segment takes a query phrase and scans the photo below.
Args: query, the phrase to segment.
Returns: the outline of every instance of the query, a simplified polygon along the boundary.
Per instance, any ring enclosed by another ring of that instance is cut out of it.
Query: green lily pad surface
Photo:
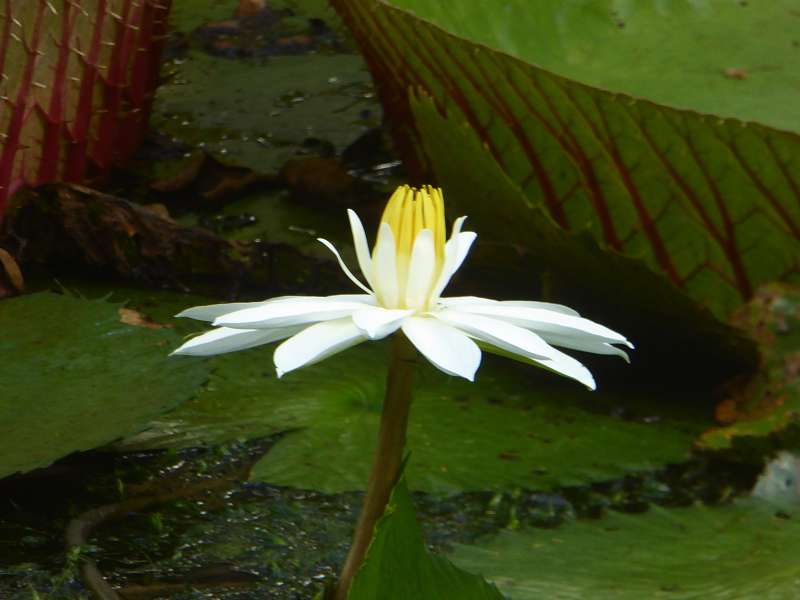
[[[450,598],[462,600],[499,600],[503,597],[493,585],[487,583],[479,576],[462,571],[444,557],[430,554],[426,549],[405,480],[403,477],[393,491],[384,515],[375,526],[375,534],[368,549],[362,566],[353,580],[347,600],[372,600],[378,598],[389,600],[405,600],[413,598]]]
[[[420,359],[409,429],[409,483],[416,489],[443,492],[521,487],[546,488],[603,479],[686,459],[693,439],[705,424],[701,411],[647,397],[593,393],[538,369],[520,366],[500,358],[485,356],[475,384],[445,376]],[[209,364],[213,372],[206,387],[190,401],[154,424],[150,431],[125,443],[124,447],[166,447],[204,444],[287,431],[255,468],[251,477],[271,483],[330,492],[364,489],[377,436],[388,357],[384,343],[365,344],[277,380],[272,363],[272,348],[260,348],[214,358]],[[174,361],[196,361],[192,358],[175,357]]]
[[[143,430],[153,418],[191,397],[207,377],[205,364],[171,361],[167,354],[181,339],[172,330],[129,326],[120,322],[119,305],[99,300],[87,300],[49,293],[39,293],[1,301],[0,308],[0,379],[3,389],[0,399],[0,477],[45,466],[72,452],[94,448]]]
[[[557,600],[640,600],[644,598],[663,598],[717,600],[751,599],[788,600],[796,597],[800,571],[797,555],[800,550],[800,521],[757,500],[743,500],[731,505],[712,508],[705,506],[677,509],[654,507],[645,515],[613,513],[602,520],[577,522],[556,530],[505,531],[479,546],[459,546],[451,557],[459,567],[482,574],[516,600],[538,600],[542,598]]]

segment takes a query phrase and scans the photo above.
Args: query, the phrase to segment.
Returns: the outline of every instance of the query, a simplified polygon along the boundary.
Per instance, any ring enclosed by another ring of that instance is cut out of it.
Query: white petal
[[[264,302],[244,302],[242,303],[227,303],[192,307],[184,310],[174,316],[177,317],[183,317],[206,321],[211,321],[227,313],[248,308],[259,306]]]
[[[403,322],[402,331],[420,352],[436,367],[447,374],[460,376],[473,381],[481,360],[481,351],[471,339],[461,332],[436,319],[429,317],[409,317]]]
[[[370,287],[374,288],[371,275],[372,271],[372,261],[369,250],[366,234],[363,226],[357,214],[353,210],[348,209],[348,216],[353,237],[356,254],[360,269],[367,282]]]
[[[376,305],[376,300],[374,294],[370,293],[371,294],[339,294],[327,296],[302,296],[292,297],[293,300],[310,299],[324,299],[342,301],[351,301],[373,306]]]
[[[549,310],[575,316],[581,315],[575,310],[563,305],[545,302],[527,301],[502,301],[472,296],[463,296],[457,297],[440,298],[439,302],[442,306],[449,307],[458,307],[469,304],[494,304],[502,306],[532,308]]]
[[[372,293],[372,291],[355,277],[344,262],[341,256],[332,243],[323,238],[317,238],[318,241],[324,245],[334,254],[338,261],[340,267],[347,277],[361,289],[368,293]]]
[[[438,298],[466,257],[471,247],[477,236],[474,232],[460,232],[461,227],[466,217],[461,217],[454,223],[452,236],[445,245],[445,252],[444,265],[438,281],[434,286],[431,297],[434,302]]]
[[[452,265],[450,273],[450,277],[460,268],[477,236],[476,232],[463,232],[458,234],[457,239],[458,243],[453,264]]]
[[[624,336],[604,326],[584,318],[549,310],[521,306],[505,305],[501,302],[458,306],[460,311],[492,317],[535,331],[540,334],[547,333],[579,337],[592,338],[598,341],[629,344]]]
[[[572,357],[554,349],[556,353],[549,358],[541,360],[533,359],[532,360],[545,368],[578,381],[591,390],[596,390],[596,383],[590,371],[581,363]]]
[[[367,307],[353,313],[352,318],[354,323],[368,335],[370,339],[381,339],[389,335],[398,329],[402,324],[403,320],[414,312],[413,310],[393,309],[385,309],[381,307]]]
[[[303,298],[272,303],[265,303],[259,306],[229,313],[217,318],[214,322],[214,326],[223,326],[247,329],[260,329],[300,325],[342,318],[370,304],[365,302],[334,297]]]
[[[386,307],[396,307],[398,303],[398,289],[395,240],[390,226],[386,223],[381,223],[377,240],[372,257],[372,271],[371,276],[375,291],[381,302]]]
[[[473,337],[491,344],[506,351],[522,355],[528,358],[541,359],[551,356],[555,350],[540,337],[536,334],[523,328],[495,319],[473,314],[465,313],[452,309],[445,309],[431,313],[433,316]]]
[[[578,361],[554,348],[533,332],[502,321],[452,309],[445,309],[431,314],[491,346],[487,350],[492,351],[493,347],[501,350],[503,354],[520,356],[556,372],[579,381],[591,389],[595,389],[595,382],[590,372]]]
[[[629,356],[625,351],[606,342],[598,341],[594,338],[588,339],[584,337],[574,336],[566,336],[544,332],[540,334],[544,340],[551,344],[558,346],[596,354],[613,355],[622,357],[626,362],[630,362]]]
[[[354,324],[350,318],[336,320],[319,323],[306,328],[281,344],[275,351],[273,360],[279,377],[288,372],[306,365],[312,364],[360,343],[368,339],[366,335]]]
[[[297,333],[302,327],[292,327],[266,330],[234,329],[222,327],[212,330],[191,339],[170,354],[197,356],[210,356],[245,349],[287,338]]]
[[[579,313],[573,309],[564,305],[546,302],[528,301],[518,301],[500,301],[499,304],[503,306],[529,308],[549,310],[560,313],[580,317]]]
[[[434,283],[433,279],[436,267],[436,260],[433,233],[430,229],[423,229],[418,233],[413,245],[406,287],[406,306],[421,309],[425,307]]]

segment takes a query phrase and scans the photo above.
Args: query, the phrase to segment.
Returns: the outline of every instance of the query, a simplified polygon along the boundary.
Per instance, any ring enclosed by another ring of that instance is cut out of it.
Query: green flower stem
[[[388,373],[377,449],[369,481],[367,492],[349,553],[341,572],[334,596],[335,600],[345,600],[353,578],[361,566],[373,535],[375,524],[383,515],[391,493],[399,477],[403,461],[408,419],[412,396],[412,382],[416,356],[416,350],[403,334],[396,334],[393,340],[391,361]]]

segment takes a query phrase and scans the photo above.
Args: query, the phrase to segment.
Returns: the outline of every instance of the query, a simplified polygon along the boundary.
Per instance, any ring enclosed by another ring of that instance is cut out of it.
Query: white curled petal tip
[[[332,252],[336,258],[340,267],[347,277],[357,286],[368,294],[372,294],[372,290],[371,290],[354,276],[345,263],[340,254],[333,244],[324,238],[318,238],[316,239]]]
[[[567,365],[565,361],[542,361],[542,365],[555,371],[556,372],[575,380],[582,384],[591,391],[595,391],[597,386],[594,378],[592,374],[583,364],[576,360],[564,355],[565,357],[569,358],[572,364]]]
[[[437,300],[448,284],[457,270],[460,268],[477,236],[474,232],[461,232],[455,230],[460,229],[457,223],[454,227],[454,234],[445,245],[445,256],[443,268],[435,285],[431,294],[432,300]]]
[[[358,216],[352,209],[348,209],[347,212],[353,238],[356,255],[360,270],[367,282],[367,285],[374,288],[374,284],[372,280],[372,261],[369,250],[366,234],[363,225]]]
[[[627,352],[610,344],[604,344],[609,347],[609,351],[610,353],[620,357],[627,363],[630,364],[630,358]]]
[[[456,237],[461,230],[463,225],[467,218],[467,216],[462,216],[455,219],[451,231],[451,235],[450,239]]]
[[[605,355],[615,355],[622,358],[629,363],[630,361],[628,354],[623,350],[610,343],[588,336],[566,335],[547,332],[543,332],[539,335],[549,344],[565,348],[577,350],[590,353]]]

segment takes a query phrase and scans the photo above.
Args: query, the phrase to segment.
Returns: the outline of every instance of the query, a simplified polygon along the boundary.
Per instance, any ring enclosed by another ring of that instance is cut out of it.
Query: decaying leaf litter
[[[268,13],[251,22],[229,19],[232,10],[195,21],[178,2],[173,15],[176,29],[164,71],[172,80],[160,89],[150,137],[130,172],[105,188],[111,222],[119,224],[115,243],[88,245],[92,213],[83,226],[63,217],[71,197],[97,197],[83,189],[44,189],[11,231],[23,232],[44,218],[55,224],[51,243],[25,249],[40,271],[28,286],[62,293],[15,300],[99,306],[115,322],[165,325],[150,334],[178,338],[191,329],[169,318],[180,307],[197,303],[182,296],[85,282],[85,269],[134,282],[225,297],[273,295],[282,289],[323,292],[331,280],[311,275],[328,267],[313,238],[344,224],[343,208],[382,196],[398,159],[383,147],[379,111],[365,70],[330,12]],[[54,597],[85,597],[85,589],[73,579],[83,556],[94,559],[103,573],[131,597],[308,597],[336,572],[358,504],[359,460],[369,453],[381,379],[357,375],[359,366],[369,371],[369,356],[353,355],[350,373],[325,398],[304,397],[327,376],[323,367],[296,381],[289,399],[274,391],[268,351],[248,366],[221,358],[194,368],[210,370],[206,383],[187,385],[194,398],[175,411],[139,418],[135,428],[146,430],[116,446],[123,453],[76,456],[45,471],[6,481],[18,508],[4,526],[6,540],[23,540],[22,548],[4,572],[8,593],[30,598],[30,587]],[[432,547],[449,552],[455,543],[474,543],[481,534],[521,530],[535,541],[572,519],[603,516],[610,510],[636,515],[654,505],[723,504],[750,489],[760,468],[759,458],[775,444],[793,445],[792,408],[778,415],[783,438],[766,438],[754,449],[736,442],[737,427],[712,431],[714,406],[703,390],[675,402],[658,399],[646,386],[625,384],[612,369],[607,375],[611,394],[567,401],[570,411],[548,410],[573,392],[494,365],[485,386],[470,391],[426,375],[432,398],[420,397],[416,468],[409,476],[424,527]],[[119,504],[139,497],[149,498],[140,515],[103,525],[87,546],[63,556],[61,531],[90,508]],[[274,110],[236,121],[256,73],[285,69],[285,81],[311,80],[307,90],[284,88],[262,100]],[[793,291],[779,288],[758,298],[751,312],[770,311],[767,328],[791,349]],[[170,255],[187,259],[163,262],[147,243],[130,248],[123,234],[141,223],[154,223],[153,245],[162,237],[178,241]],[[251,481],[212,489],[187,485],[186,497],[174,498],[152,483],[170,475],[177,481]],[[620,455],[604,464],[592,460],[592,425],[619,445]],[[733,342],[718,328],[728,358],[718,372],[752,361],[744,342]],[[41,506],[41,489],[54,484],[73,491],[67,506]],[[198,242],[217,248],[205,261],[193,252],[197,223],[217,233]],[[324,451],[336,438],[342,460],[353,468],[331,473]],[[703,445],[733,447],[722,455],[691,455],[692,444],[704,430]],[[773,412],[748,405],[745,398],[732,410],[767,416],[763,431],[775,430]],[[796,388],[771,367],[779,398],[795,398]],[[94,369],[105,352],[101,347],[80,353],[86,369]],[[432,130],[439,126],[421,98],[413,111]],[[525,578],[496,571],[485,574],[521,582],[508,586],[516,598]],[[320,112],[316,126],[297,134],[296,123]],[[476,446],[471,461],[456,460],[465,440]],[[456,556],[474,572],[476,554],[459,549]],[[146,355],[156,364],[166,344],[155,341]],[[486,420],[497,422],[496,439],[480,435]],[[486,281],[479,267],[466,275],[470,283]],[[130,429],[90,443],[88,447],[134,433]],[[327,115],[332,97],[342,102],[334,118]],[[512,294],[523,285],[488,283]],[[791,362],[771,361],[791,378]],[[114,304],[126,300],[141,320]],[[525,444],[503,446],[512,437],[527,437]],[[522,270],[511,261],[509,269],[519,283]],[[511,414],[519,429],[502,429]],[[109,301],[81,300],[111,292]],[[146,202],[146,213],[124,200]],[[42,528],[42,513],[58,527]],[[636,447],[636,438],[660,442]],[[179,447],[165,455],[149,449]],[[19,378],[9,357],[9,378]],[[223,85],[207,85],[222,73]],[[702,388],[722,378],[717,373]],[[209,450],[190,449],[202,442]],[[241,73],[229,67],[242,62]]]

